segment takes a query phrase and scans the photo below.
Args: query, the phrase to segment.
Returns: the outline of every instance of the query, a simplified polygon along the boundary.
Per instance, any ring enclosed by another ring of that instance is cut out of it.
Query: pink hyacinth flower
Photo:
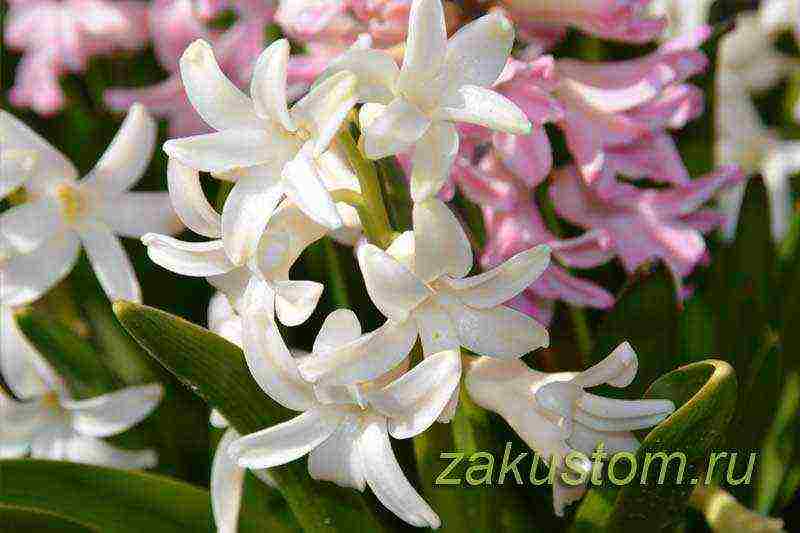
[[[663,259],[678,280],[690,274],[707,256],[706,245],[703,236],[724,222],[724,217],[715,210],[702,207],[722,189],[739,183],[745,178],[737,167],[725,167],[689,183],[660,190],[639,188],[619,181],[614,184],[616,191],[608,198],[603,198],[586,185],[574,166],[556,170],[549,192],[557,212],[568,221],[585,229],[605,231],[609,235],[611,247],[627,272],[632,273],[640,266],[653,259]]]
[[[557,33],[571,26],[596,36],[607,39],[635,43],[645,43],[656,39],[666,27],[667,21],[665,17],[653,17],[648,14],[647,7],[651,0],[501,0],[501,4],[507,7],[512,18],[521,28],[523,35],[532,36],[545,43],[552,42]]]
[[[141,47],[147,38],[146,5],[135,2],[113,2],[101,0],[68,0],[62,1],[10,0],[4,28],[4,42],[9,48],[22,51],[23,57],[16,72],[14,85],[9,92],[9,99],[14,106],[29,107],[43,115],[50,115],[60,110],[64,104],[64,95],[59,84],[61,74],[84,71],[89,58],[122,50],[131,50]]]
[[[508,304],[546,324],[551,321],[554,300],[561,300],[573,305],[604,309],[610,308],[614,302],[614,297],[602,287],[592,282],[571,275],[564,267],[591,268],[609,261],[613,256],[608,235],[603,231],[592,231],[573,239],[558,239],[547,229],[535,204],[529,199],[508,212],[489,207],[483,207],[484,218],[489,239],[480,258],[482,266],[486,271],[521,251],[540,244],[549,244],[558,263],[552,262],[543,275],[522,293]]]

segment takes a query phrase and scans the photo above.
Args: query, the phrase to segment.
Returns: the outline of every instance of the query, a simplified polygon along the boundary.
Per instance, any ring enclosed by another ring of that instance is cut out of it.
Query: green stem
[[[363,205],[363,210],[368,213],[366,220],[362,217],[362,223],[368,239],[374,244],[384,249],[391,244],[394,233],[390,224],[388,214],[383,199],[377,172],[374,164],[363,156],[348,128],[344,127],[338,135],[339,142],[345,151],[351,166],[357,175],[361,190],[361,198]],[[362,210],[358,210],[361,217]],[[353,205],[358,209],[359,205]]]
[[[338,252],[332,239],[328,238],[323,238],[321,244],[328,269],[328,277],[330,284],[332,297],[334,304],[340,308],[346,308],[350,307],[349,297],[347,287],[347,283]]]
[[[747,508],[740,503],[729,493],[720,487],[713,485],[706,486],[701,484],[694,489],[689,501],[690,505],[704,515],[709,527],[712,531],[720,533],[730,531],[757,532],[784,531],[782,519],[764,516]]]

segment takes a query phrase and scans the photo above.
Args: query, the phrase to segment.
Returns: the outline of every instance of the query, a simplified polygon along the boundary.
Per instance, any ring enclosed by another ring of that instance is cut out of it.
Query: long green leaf
[[[134,303],[120,301],[114,303],[114,309],[120,321],[138,342],[155,358],[208,403],[220,410],[240,434],[248,434],[289,419],[293,414],[267,397],[249,374],[241,349],[207,330],[165,312]],[[303,462],[297,461],[271,470],[283,495],[305,531],[379,531],[383,529],[358,493],[326,483],[313,481],[308,475]]]
[[[0,524],[6,527],[11,527],[18,531],[45,533],[85,533],[89,532],[102,533],[98,530],[88,525],[79,523],[49,511],[0,504]]]

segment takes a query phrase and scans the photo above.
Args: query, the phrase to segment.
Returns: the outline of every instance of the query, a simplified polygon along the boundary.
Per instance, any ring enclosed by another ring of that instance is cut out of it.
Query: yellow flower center
[[[43,405],[48,408],[55,409],[60,408],[59,397],[57,393],[51,391],[46,393],[43,397],[42,402]]]
[[[77,188],[70,184],[63,183],[56,188],[56,196],[59,200],[62,212],[65,219],[68,223],[75,222],[77,219],[86,214],[87,210],[87,203],[85,198]]]

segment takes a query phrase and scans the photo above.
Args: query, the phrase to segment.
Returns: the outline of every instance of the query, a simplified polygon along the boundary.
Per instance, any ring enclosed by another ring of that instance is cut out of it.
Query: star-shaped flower
[[[356,78],[351,73],[341,72],[319,84],[289,110],[287,106],[286,83],[289,43],[284,38],[269,46],[259,57],[254,70],[249,97],[240,91],[221,71],[209,44],[201,39],[189,46],[181,59],[181,73],[188,97],[197,111],[216,133],[171,140],[163,146],[170,157],[193,169],[208,172],[236,182],[223,208],[222,221],[222,238],[225,249],[233,263],[241,265],[253,254],[272,213],[282,198],[287,196],[312,219],[329,229],[338,229],[343,223],[319,173],[319,157],[324,153],[355,101]]]
[[[296,360],[286,348],[268,310],[255,295],[244,315],[244,350],[253,377],[268,395],[283,405],[302,414],[288,421],[246,436],[233,442],[228,449],[241,467],[261,469],[287,463],[310,453],[308,465],[310,476],[361,490],[368,484],[383,505],[409,524],[436,528],[441,524],[438,516],[417,493],[405,477],[392,450],[389,437],[410,438],[426,430],[438,417],[457,388],[461,362],[457,351],[444,351],[431,356],[407,373],[404,365],[376,381],[349,387],[313,387],[299,376]],[[323,356],[345,344],[355,341],[361,334],[360,323],[353,312],[339,309],[328,316],[314,344],[314,352]]]
[[[414,201],[421,201],[436,194],[445,183],[459,143],[455,122],[472,123],[511,133],[528,134],[532,126],[521,110],[506,98],[489,89],[501,73],[513,45],[514,31],[512,24],[500,13],[489,14],[463,27],[448,42],[441,0],[415,0],[411,8],[408,34],[402,68],[398,68],[390,54],[380,50],[350,50],[332,63],[327,75],[345,70],[354,72],[358,77],[359,100],[368,104],[362,107],[360,115],[363,137],[363,148],[367,158],[376,159],[412,150],[411,194]]]
[[[468,369],[465,382],[469,395],[478,405],[501,415],[526,443],[548,463],[555,455],[557,468],[562,471],[564,458],[572,452],[581,452],[586,460],[580,465],[571,462],[570,466],[579,466],[588,474],[593,466],[588,458],[601,441],[609,454],[620,452],[636,452],[638,442],[631,431],[656,425],[672,413],[676,407],[670,400],[623,400],[609,399],[587,393],[584,389],[606,384],[616,387],[627,387],[635,377],[638,366],[637,356],[628,343],[623,343],[601,362],[583,372],[565,372],[549,374],[530,369],[522,361],[481,358]],[[586,490],[586,486],[568,487],[559,483],[553,483],[554,510],[559,516],[563,516],[564,506],[580,498]]]
[[[492,270],[476,276],[466,277],[473,265],[472,250],[463,229],[451,211],[438,199],[429,199],[415,205],[413,212],[414,231],[402,234],[386,252],[371,244],[362,245],[358,251],[358,259],[368,292],[375,305],[388,319],[382,327],[328,353],[312,355],[301,363],[300,370],[307,380],[328,385],[343,385],[375,379],[400,363],[406,357],[419,335],[425,356],[447,350],[459,350],[462,345],[477,353],[503,358],[515,358],[548,344],[548,332],[533,319],[502,304],[520,293],[546,269],[549,263],[549,247],[543,245],[523,251]]]
[[[157,384],[129,387],[88,399],[76,400],[72,399],[62,381],[17,329],[10,309],[3,306],[0,324],[2,328],[2,355],[0,366],[4,380],[18,398],[11,398],[0,389],[0,418],[3,422],[0,432],[0,458],[29,456],[34,458],[70,461],[122,468],[148,468],[156,465],[156,453],[151,450],[132,451],[121,449],[106,443],[103,439],[126,431],[147,417],[158,406],[163,394],[162,386]]]
[[[133,268],[117,236],[138,238],[148,231],[176,234],[182,227],[174,213],[167,192],[128,192],[147,169],[156,137],[156,125],[142,105],[134,105],[114,139],[90,173],[78,182],[78,171],[64,156],[21,122],[5,111],[0,111],[0,136],[4,157],[7,151],[33,155],[35,163],[26,180],[19,180],[19,174],[3,174],[3,191],[10,191],[16,184],[24,187],[26,202],[15,206],[0,215],[0,296],[4,305],[22,305],[35,300],[69,273],[76,260],[82,244],[102,286],[111,299],[141,300],[141,291]]]

